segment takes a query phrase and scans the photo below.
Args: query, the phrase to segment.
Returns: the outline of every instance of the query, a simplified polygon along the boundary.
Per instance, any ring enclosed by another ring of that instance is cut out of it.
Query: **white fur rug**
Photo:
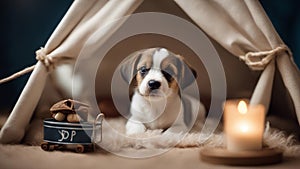
[[[161,130],[149,130],[145,133],[129,137],[124,136],[125,120],[121,118],[112,118],[114,119],[109,119],[104,123],[103,128],[102,142],[99,145],[107,151],[116,153],[120,152],[124,150],[133,149],[137,150],[146,149],[158,149],[160,150],[169,149],[173,147],[201,147],[205,146],[216,147],[225,147],[224,136],[222,132],[212,134],[208,137],[204,134],[193,132],[195,133],[181,134],[182,133],[174,134],[162,134]],[[288,136],[282,131],[277,130],[270,127],[269,123],[267,123],[264,135],[264,145],[273,148],[275,147],[281,149],[284,153],[284,155],[289,157],[300,156],[300,145],[295,142],[293,136]],[[25,144],[35,145],[39,145],[41,142],[43,137],[42,128],[42,120],[35,120],[30,127],[24,140]]]

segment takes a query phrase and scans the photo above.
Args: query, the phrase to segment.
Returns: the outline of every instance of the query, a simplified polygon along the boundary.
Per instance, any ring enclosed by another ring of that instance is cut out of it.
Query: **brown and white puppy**
[[[198,101],[188,96],[183,96],[180,91],[194,82],[197,73],[184,62],[183,58],[170,52],[164,48],[152,48],[136,52],[135,55],[124,63],[121,68],[121,76],[129,83],[135,83],[135,90],[132,97],[130,111],[131,115],[126,124],[126,134],[131,135],[145,132],[148,129],[169,129],[166,131],[177,132],[186,132],[197,118],[204,118],[204,106]],[[198,109],[197,113],[192,113],[194,109]],[[201,115],[197,114],[200,110]]]

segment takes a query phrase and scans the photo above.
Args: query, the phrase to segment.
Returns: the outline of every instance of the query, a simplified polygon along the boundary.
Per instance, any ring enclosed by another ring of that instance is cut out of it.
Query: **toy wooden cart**
[[[44,139],[41,145],[41,148],[46,151],[61,150],[73,150],[79,153],[90,151],[95,151],[95,144],[102,141],[102,123],[104,116],[101,112],[96,118],[93,124],[87,122],[75,123],[63,122],[57,121],[53,118],[44,120]]]

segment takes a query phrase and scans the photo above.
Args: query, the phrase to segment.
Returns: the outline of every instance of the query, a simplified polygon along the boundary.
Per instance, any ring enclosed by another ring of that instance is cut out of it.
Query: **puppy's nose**
[[[149,88],[152,90],[158,89],[161,85],[162,84],[158,81],[152,80],[151,79],[148,83]]]

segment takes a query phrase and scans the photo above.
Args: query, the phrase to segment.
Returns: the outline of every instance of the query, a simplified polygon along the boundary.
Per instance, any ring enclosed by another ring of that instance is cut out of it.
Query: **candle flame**
[[[247,105],[245,101],[241,100],[238,104],[238,109],[239,113],[244,114],[248,113],[247,112]]]

